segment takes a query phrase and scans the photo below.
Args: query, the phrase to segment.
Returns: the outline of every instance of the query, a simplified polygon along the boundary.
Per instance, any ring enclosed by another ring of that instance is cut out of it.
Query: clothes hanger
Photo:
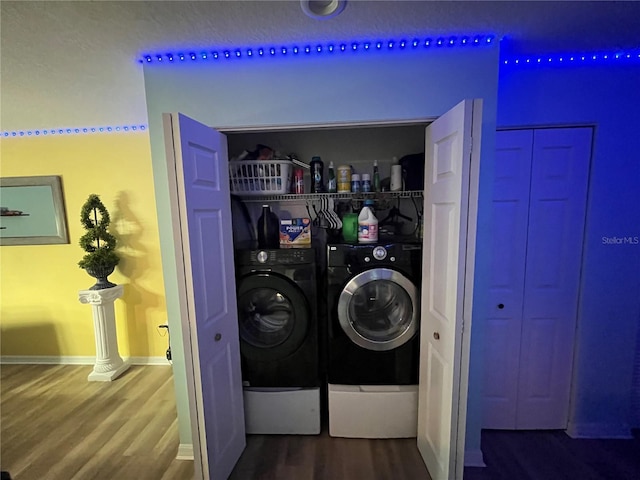
[[[397,220],[399,217],[409,222],[413,221],[413,218],[403,214],[400,211],[395,205],[390,210],[387,216],[383,220],[379,222],[379,225],[384,225],[390,223],[398,223]]]

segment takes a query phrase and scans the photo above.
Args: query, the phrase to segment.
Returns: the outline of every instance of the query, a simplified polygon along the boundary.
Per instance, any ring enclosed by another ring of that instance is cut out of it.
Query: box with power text
[[[280,246],[297,245],[311,245],[311,223],[309,218],[294,218],[292,219],[284,219],[280,220]]]

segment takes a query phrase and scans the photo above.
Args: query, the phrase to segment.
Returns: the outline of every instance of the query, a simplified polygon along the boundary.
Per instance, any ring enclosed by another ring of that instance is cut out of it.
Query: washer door
[[[411,339],[418,329],[419,317],[418,292],[414,284],[400,272],[385,268],[375,268],[360,273],[352,278],[345,286],[338,300],[338,320],[344,332],[356,344],[367,349],[377,351],[388,351],[403,345]]]
[[[294,283],[279,275],[267,273],[255,273],[242,278],[238,286],[238,320],[242,354],[251,359],[258,360],[275,360],[286,357],[297,350],[306,338],[310,315],[308,303],[302,292]]]

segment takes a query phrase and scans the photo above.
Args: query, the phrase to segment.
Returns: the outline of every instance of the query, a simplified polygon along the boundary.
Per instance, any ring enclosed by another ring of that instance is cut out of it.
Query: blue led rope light
[[[395,40],[395,39],[367,41],[333,42],[287,46],[231,48],[217,50],[158,53],[144,55],[138,61],[144,64],[161,64],[198,62],[209,61],[281,57],[309,56],[310,55],[389,51],[415,50],[433,48],[475,46],[491,45],[495,43],[495,35],[472,35],[470,36],[446,36],[405,39]],[[501,58],[501,64],[507,66],[562,65],[573,65],[602,63],[609,64],[614,63],[634,62],[640,60],[640,50],[621,51],[534,55],[517,57],[511,56]]]
[[[176,63],[190,61],[228,59],[247,57],[264,57],[294,55],[303,55],[355,51],[372,51],[409,49],[474,45],[490,45],[494,43],[495,36],[478,35],[473,37],[446,37],[405,40],[391,40],[371,42],[331,43],[302,46],[238,49],[196,53],[168,53],[160,55],[146,55],[138,62],[145,63],[171,62]],[[595,52],[570,54],[536,55],[504,58],[500,61],[502,65],[513,67],[538,66],[569,66],[573,65],[634,63],[640,61],[640,50],[626,50],[628,51]],[[0,138],[52,136],[83,134],[145,131],[149,127],[143,124],[135,125],[92,127],[70,128],[57,128],[33,130],[0,131]]]
[[[501,60],[501,64],[513,67],[516,66],[547,66],[551,65],[556,66],[564,66],[586,64],[614,64],[640,61],[640,50],[630,50],[628,51],[616,51],[606,52],[602,51],[596,52],[588,52],[570,54],[536,55],[505,58]]]
[[[405,39],[396,40],[394,39],[371,41],[330,42],[326,43],[308,43],[301,45],[231,48],[216,50],[207,50],[146,54],[138,61],[143,64],[174,63],[200,61],[234,60],[246,58],[261,58],[299,56],[318,54],[350,53],[361,52],[420,49],[436,47],[455,47],[492,45],[495,39],[495,35],[473,35],[471,36],[447,36]]]
[[[109,126],[93,127],[59,128],[28,130],[6,131],[0,132],[0,138],[10,137],[12,138],[19,137],[59,136],[64,135],[89,134],[98,133],[113,133],[130,132],[145,131],[148,127],[144,124],[139,124],[137,125]]]

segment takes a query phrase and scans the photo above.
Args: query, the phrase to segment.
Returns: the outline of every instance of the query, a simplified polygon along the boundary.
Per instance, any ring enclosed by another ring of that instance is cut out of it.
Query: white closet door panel
[[[473,261],[474,255],[481,118],[481,100],[465,100],[431,124],[426,130],[424,227],[421,308],[421,341],[417,440],[418,448],[433,480],[462,479],[466,420],[467,383],[471,324],[471,300],[473,296]]]
[[[520,364],[522,368],[518,388],[519,401],[517,419],[517,429],[564,429],[567,424],[578,294],[581,263],[592,132],[589,128],[549,129],[535,131],[529,215],[529,231],[526,261],[525,290]]]
[[[517,395],[524,287],[525,262],[527,239],[531,162],[533,143],[533,130],[514,130],[510,131],[498,131],[496,137],[496,155],[493,186],[492,221],[491,229],[493,233],[492,252],[492,265],[488,290],[489,308],[485,316],[485,337],[483,407],[483,428],[516,429]]]
[[[226,137],[213,129],[181,114],[163,114],[169,179],[172,189],[172,217],[176,250],[176,266],[180,284],[179,291],[187,367],[194,371],[187,373],[193,434],[196,478],[227,479],[245,447],[245,432],[233,255],[228,254],[233,248]]]

